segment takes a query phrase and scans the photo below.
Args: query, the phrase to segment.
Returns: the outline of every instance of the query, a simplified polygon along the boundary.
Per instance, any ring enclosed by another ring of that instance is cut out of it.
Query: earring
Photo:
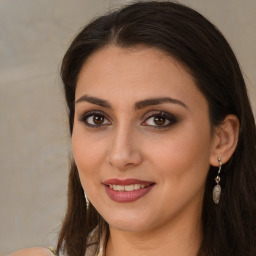
[[[219,167],[217,175],[215,179],[216,183],[216,184],[213,190],[213,199],[215,204],[218,204],[220,199],[221,191],[221,186],[219,184],[220,180],[220,176],[219,175],[221,171],[222,165],[221,158],[219,157],[217,158],[219,166]]]
[[[86,202],[86,206],[87,208],[88,209],[90,202],[86,194],[84,193],[85,198]]]

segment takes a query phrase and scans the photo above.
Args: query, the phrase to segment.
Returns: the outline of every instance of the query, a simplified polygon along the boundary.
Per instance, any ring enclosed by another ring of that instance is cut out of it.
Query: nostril
[[[121,152],[113,151],[109,153],[106,158],[107,163],[112,167],[114,167],[121,170],[124,169],[126,169],[130,167],[139,165],[142,162],[142,158],[139,152],[135,151],[130,152],[126,151]]]

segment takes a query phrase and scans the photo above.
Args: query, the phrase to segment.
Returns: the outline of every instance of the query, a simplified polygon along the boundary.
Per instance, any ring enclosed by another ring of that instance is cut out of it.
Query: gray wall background
[[[65,212],[68,165],[68,159],[70,143],[63,96],[58,71],[61,59],[71,40],[81,27],[93,17],[102,14],[106,11],[129,1],[121,0],[14,0],[0,0],[0,118],[1,122],[0,139],[0,161],[1,165],[0,174],[0,256],[12,251],[25,247],[55,245],[57,233]],[[243,69],[255,114],[256,104],[256,15],[256,0],[180,0],[180,2],[189,5],[209,18],[224,34],[233,48]]]

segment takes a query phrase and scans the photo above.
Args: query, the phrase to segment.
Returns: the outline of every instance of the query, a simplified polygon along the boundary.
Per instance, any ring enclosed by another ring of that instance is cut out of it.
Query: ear
[[[219,126],[215,127],[213,136],[211,153],[210,160],[210,164],[213,166],[218,166],[218,157],[220,157],[222,163],[226,163],[230,158],[234,152],[236,148],[238,142],[239,130],[240,124],[238,119],[237,116],[231,114],[226,116],[224,120]]]

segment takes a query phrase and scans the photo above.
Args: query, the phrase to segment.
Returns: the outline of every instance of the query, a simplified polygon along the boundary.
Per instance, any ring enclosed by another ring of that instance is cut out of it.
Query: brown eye
[[[99,125],[103,124],[105,119],[104,116],[100,115],[95,115],[94,114],[93,119],[94,124]]]
[[[95,128],[107,125],[109,125],[112,123],[104,116],[106,115],[102,113],[88,112],[80,118],[80,121],[84,123],[86,126],[90,127]]]
[[[172,123],[170,119],[169,121],[168,118],[163,116],[157,115],[155,116],[153,116],[147,119],[145,123],[146,125],[153,126],[163,126],[163,127],[167,126]]]
[[[166,128],[176,123],[177,119],[172,115],[166,112],[160,111],[156,111],[158,112],[149,112],[146,117],[147,117],[145,121],[141,124],[144,126],[150,126],[156,128]]]
[[[159,116],[155,116],[154,119],[154,123],[157,125],[164,125],[166,121],[166,118],[164,117]]]

